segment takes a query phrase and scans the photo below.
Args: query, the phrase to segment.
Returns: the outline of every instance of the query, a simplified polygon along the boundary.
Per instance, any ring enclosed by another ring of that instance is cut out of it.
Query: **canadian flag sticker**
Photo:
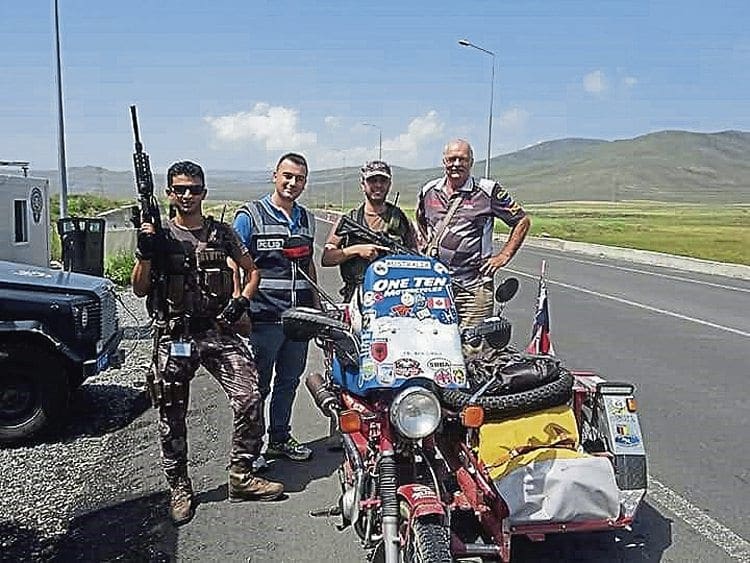
[[[427,306],[432,309],[448,309],[450,306],[450,299],[446,297],[432,297],[427,299]]]

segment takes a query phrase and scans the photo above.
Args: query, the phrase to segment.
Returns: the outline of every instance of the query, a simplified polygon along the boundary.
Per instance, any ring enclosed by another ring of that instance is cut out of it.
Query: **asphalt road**
[[[514,324],[514,341],[522,345],[528,339],[536,294],[540,259],[547,259],[553,343],[559,356],[572,368],[596,370],[609,379],[635,382],[648,454],[651,488],[632,530],[610,535],[579,534],[553,537],[540,544],[516,541],[514,561],[750,561],[750,446],[746,438],[750,424],[749,388],[750,364],[750,283],[525,248],[507,270],[521,279],[521,290],[505,311]],[[72,523],[65,540],[59,544],[58,557],[101,560],[258,561],[352,561],[365,560],[352,531],[338,532],[334,519],[308,517],[309,510],[336,503],[338,492],[336,469],[339,455],[326,450],[327,422],[313,405],[301,386],[292,423],[296,437],[314,447],[315,459],[309,463],[274,462],[268,475],[286,483],[288,498],[277,503],[227,503],[226,456],[229,446],[230,412],[219,386],[203,371],[193,383],[189,421],[190,469],[199,502],[193,522],[176,529],[167,521],[165,485],[160,475],[154,411],[149,410],[116,435],[111,466],[100,478],[121,485],[109,504],[83,510]],[[339,284],[337,269],[318,269],[323,285],[333,293]],[[320,369],[320,353],[311,347],[308,370]],[[328,229],[321,223],[319,239]]]
[[[750,282],[549,251],[525,249],[508,268],[522,279],[522,290],[506,311],[517,327],[516,340],[528,338],[529,320],[533,310],[540,260],[547,259],[552,338],[558,355],[572,367],[597,371],[608,379],[635,382],[641,420],[645,432],[651,485],[648,515],[635,530],[645,535],[645,551],[653,552],[659,543],[666,543],[665,560],[688,561],[750,560],[750,445],[745,439],[750,418]],[[661,529],[669,529],[669,536],[663,539],[653,535]]]

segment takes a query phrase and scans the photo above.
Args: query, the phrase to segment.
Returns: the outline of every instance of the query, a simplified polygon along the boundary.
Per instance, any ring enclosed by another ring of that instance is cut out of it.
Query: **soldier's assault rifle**
[[[374,231],[368,227],[360,224],[347,215],[342,215],[338,224],[335,234],[341,237],[351,237],[363,243],[373,244],[388,248],[389,252],[396,254],[401,254],[420,255],[416,250],[410,249],[389,237],[386,234]]]
[[[160,267],[162,261],[159,255],[160,240],[163,236],[160,210],[154,192],[153,175],[151,170],[149,156],[143,149],[140,137],[136,109],[136,105],[131,105],[130,109],[135,142],[135,151],[133,155],[134,171],[137,193],[138,205],[131,208],[131,220],[135,228],[139,229],[143,222],[151,223],[156,231],[155,252],[151,262],[151,290],[147,298],[147,307],[154,322],[152,360],[152,365],[146,375],[146,385],[153,406],[157,407],[161,401],[161,387],[156,384],[154,370],[158,369],[158,347],[159,339],[166,326],[166,293],[165,280]]]
[[[341,237],[348,236],[359,240],[365,243],[378,245],[387,248],[390,253],[411,255],[426,256],[417,251],[409,248],[390,238],[386,234],[374,231],[368,227],[361,225],[347,215],[342,215],[335,232],[336,235]],[[474,292],[466,286],[452,279],[452,284],[458,289],[465,292],[472,293]]]
[[[136,109],[136,105],[131,105],[130,109],[135,142],[135,150],[133,154],[134,172],[138,197],[138,206],[132,208],[132,215],[131,220],[135,228],[140,228],[143,221],[153,224],[158,233],[161,229],[161,218],[158,203],[154,195],[154,187],[149,155],[144,151],[140,138]]]

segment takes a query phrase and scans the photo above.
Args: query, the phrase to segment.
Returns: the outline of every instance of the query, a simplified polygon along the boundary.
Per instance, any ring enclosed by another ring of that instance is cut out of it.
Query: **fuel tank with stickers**
[[[392,255],[373,261],[366,271],[362,286],[351,301],[350,308],[358,319],[360,342],[358,366],[351,363],[344,365],[334,358],[333,379],[352,393],[363,395],[373,390],[396,389],[417,378],[430,381],[440,388],[460,389],[469,387],[450,276],[445,266],[432,258],[412,255]]]

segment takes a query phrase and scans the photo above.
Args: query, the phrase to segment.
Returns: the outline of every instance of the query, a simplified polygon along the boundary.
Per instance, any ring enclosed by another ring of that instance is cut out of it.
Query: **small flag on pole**
[[[542,260],[541,273],[539,280],[539,288],[537,300],[537,306],[532,331],[531,340],[526,348],[526,352],[532,354],[539,354],[556,355],[550,339],[550,323],[548,301],[547,288],[545,276],[546,272],[546,261]]]

